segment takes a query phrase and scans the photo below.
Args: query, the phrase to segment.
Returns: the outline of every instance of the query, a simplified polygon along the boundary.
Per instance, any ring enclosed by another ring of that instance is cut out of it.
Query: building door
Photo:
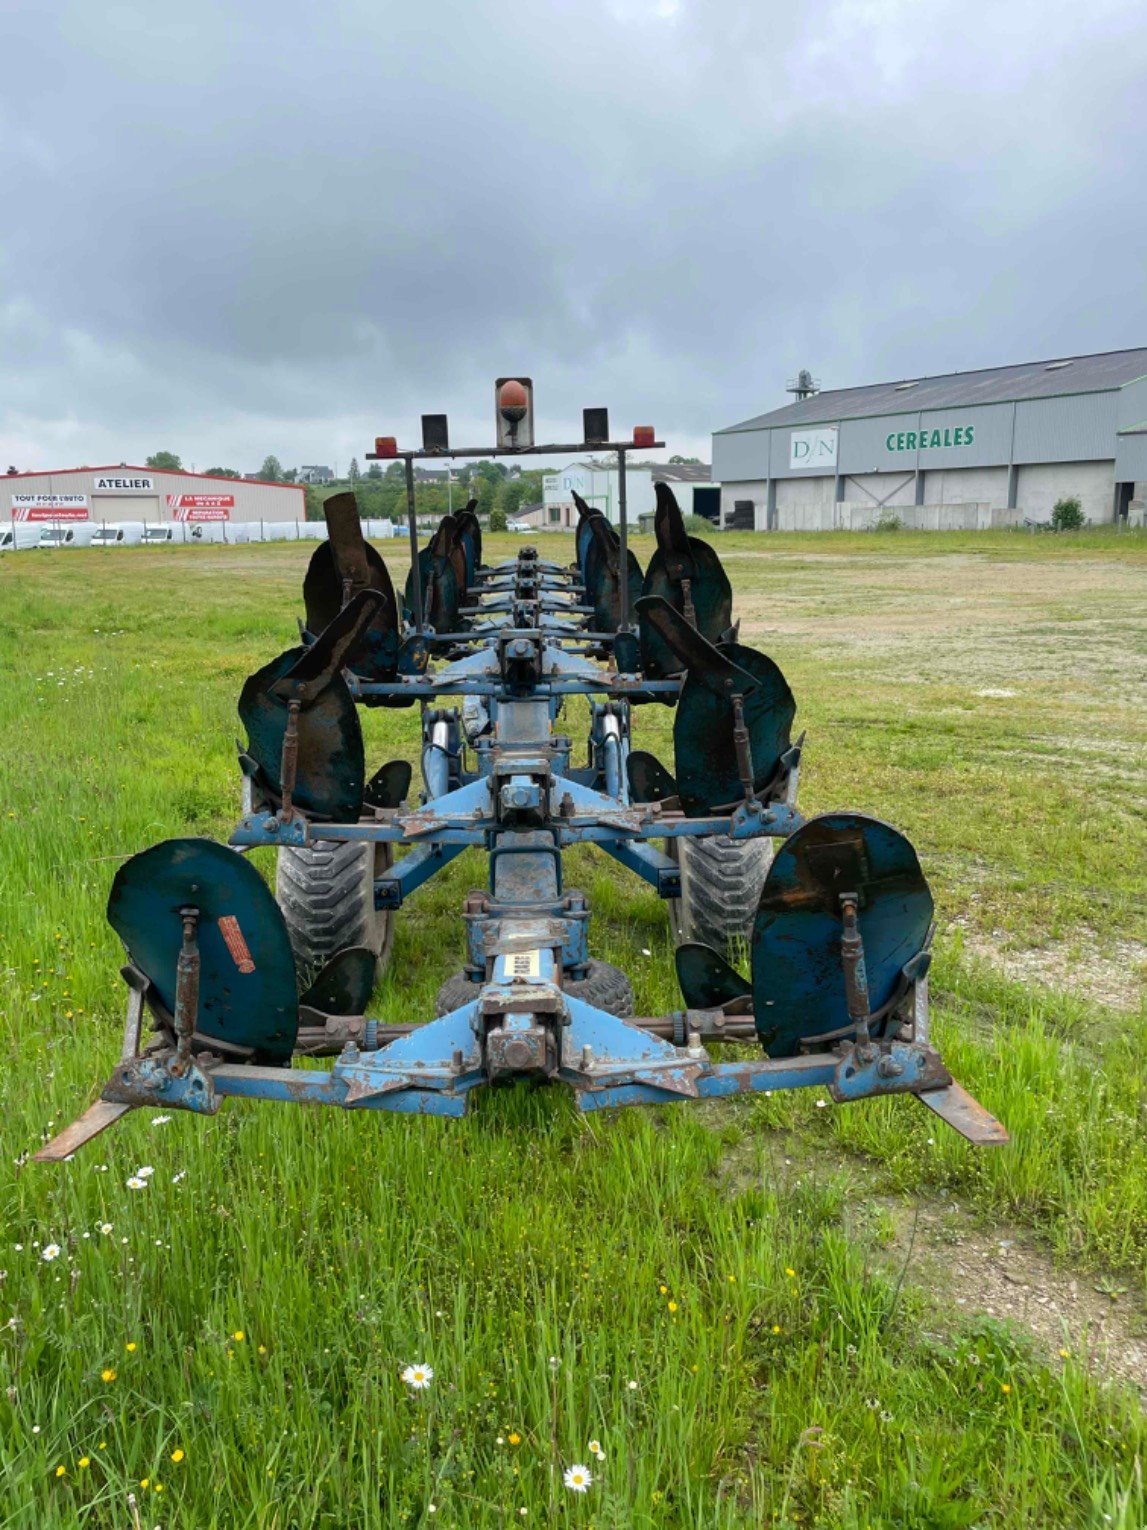
[[[1115,484],[1115,519],[1117,523],[1128,521],[1131,501],[1134,496],[1134,482],[1120,482]]]
[[[160,521],[159,496],[145,495],[95,495],[92,499],[92,519],[98,521],[120,522],[129,521],[155,524]]]

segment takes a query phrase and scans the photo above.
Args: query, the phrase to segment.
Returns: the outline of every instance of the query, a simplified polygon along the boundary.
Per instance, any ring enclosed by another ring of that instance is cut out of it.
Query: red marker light
[[[398,456],[396,437],[376,437],[375,442],[375,452],[377,457],[384,458],[394,458]]]
[[[653,426],[642,425],[634,427],[633,434],[633,445],[638,446],[652,446],[656,439],[656,432]]]
[[[499,409],[504,418],[515,423],[523,419],[527,413],[528,397],[526,390],[517,379],[511,379],[504,383],[499,391],[498,400]]]

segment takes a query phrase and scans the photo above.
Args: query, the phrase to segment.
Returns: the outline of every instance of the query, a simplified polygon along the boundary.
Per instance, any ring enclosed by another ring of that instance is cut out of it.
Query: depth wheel
[[[376,955],[376,981],[387,967],[393,945],[394,921],[392,912],[375,910],[373,880],[384,875],[393,863],[393,850],[388,842],[321,841],[308,847],[281,846],[277,853],[276,896],[287,927],[301,988],[305,987],[327,961],[348,946],[366,946]]]
[[[684,837],[669,839],[665,844],[666,853],[680,865],[682,896],[669,900],[669,916],[675,944],[691,941],[703,942],[724,956],[737,955],[735,947],[750,940],[761,892],[773,855],[772,839],[733,840],[723,835],[708,838]]]
[[[562,986],[564,993],[621,1018],[631,1017],[634,1013],[634,995],[629,979],[620,969],[604,961],[589,959],[587,976],[580,980],[565,979]],[[435,1014],[439,1017],[475,1000],[479,995],[482,985],[471,981],[463,971],[448,978],[438,991],[435,1002]]]

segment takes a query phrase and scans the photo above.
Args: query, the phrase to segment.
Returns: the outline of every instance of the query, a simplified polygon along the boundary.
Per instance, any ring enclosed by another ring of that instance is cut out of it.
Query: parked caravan
[[[92,546],[138,545],[142,542],[145,530],[144,523],[132,522],[115,523],[109,522],[98,525],[92,540]]]
[[[38,546],[41,533],[41,526],[33,524],[14,523],[6,527],[0,527],[0,552],[31,549]]]
[[[44,524],[39,529],[39,538],[36,545],[41,548],[83,547],[91,545],[96,527],[92,522],[69,524]]]

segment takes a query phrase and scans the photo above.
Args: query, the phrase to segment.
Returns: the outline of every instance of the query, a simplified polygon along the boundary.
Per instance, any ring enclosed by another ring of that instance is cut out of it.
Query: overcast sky
[[[708,432],[786,402],[785,381],[806,365],[827,387],[1147,344],[1147,200],[1144,196],[1147,31],[1142,0],[846,0],[798,5],[767,0],[326,0],[0,1],[0,464],[29,469],[128,460],[165,447],[197,465],[255,470],[269,451],[289,465],[360,458],[377,432],[416,441],[420,412],[448,411],[455,445],[490,439],[494,375],[532,374],[541,436],[570,437],[586,404],[608,404],[615,433],[652,422],[673,449],[709,456]]]

